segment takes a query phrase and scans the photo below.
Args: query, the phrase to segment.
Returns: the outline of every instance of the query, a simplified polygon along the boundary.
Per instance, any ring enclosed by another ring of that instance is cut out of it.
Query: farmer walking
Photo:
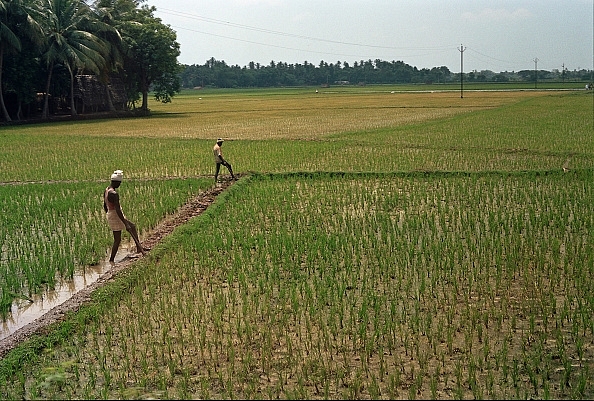
[[[120,170],[115,170],[111,176],[111,184],[105,189],[103,197],[103,205],[108,223],[113,233],[114,240],[109,261],[113,263],[121,241],[121,234],[124,229],[128,231],[135,242],[137,249],[137,253],[141,253],[145,256],[145,252],[151,249],[143,247],[140,242],[135,224],[126,218],[122,211],[118,194],[116,190],[121,184],[123,177],[123,172]]]
[[[221,165],[226,167],[230,173],[233,180],[236,180],[236,177],[234,175],[231,164],[226,161],[223,157],[221,149],[224,140],[220,137],[213,148],[214,159],[216,167],[214,179],[216,183],[217,181]]]

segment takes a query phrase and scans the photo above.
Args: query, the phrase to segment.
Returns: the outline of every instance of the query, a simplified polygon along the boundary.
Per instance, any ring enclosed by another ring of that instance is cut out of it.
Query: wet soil
[[[77,310],[86,302],[90,300],[91,293],[102,286],[115,279],[118,273],[128,268],[135,262],[143,257],[142,255],[133,255],[128,254],[114,264],[105,269],[99,269],[100,273],[93,282],[74,292],[68,293],[68,299],[42,314],[4,338],[0,338],[0,358],[34,334],[41,333],[44,328],[53,323],[63,320],[66,313]],[[230,179],[223,179],[210,189],[202,192],[193,198],[175,213],[169,216],[161,222],[142,239],[142,243],[146,247],[152,248],[158,244],[177,227],[186,223],[189,219],[202,213],[212,204],[218,195],[235,182]],[[87,270],[92,271],[92,266]],[[38,309],[43,311],[43,307]]]

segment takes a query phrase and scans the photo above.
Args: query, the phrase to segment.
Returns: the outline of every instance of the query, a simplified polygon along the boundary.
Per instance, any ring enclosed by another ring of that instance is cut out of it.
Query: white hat
[[[224,140],[222,138],[218,138],[217,141],[217,143],[222,143]]]
[[[123,171],[121,170],[115,170],[111,176],[111,180],[113,181],[117,181],[121,182],[123,178]]]

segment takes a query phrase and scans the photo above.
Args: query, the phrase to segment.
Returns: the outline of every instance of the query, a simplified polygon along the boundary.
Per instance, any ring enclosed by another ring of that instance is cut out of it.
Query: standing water
[[[0,340],[3,340],[20,329],[33,322],[57,306],[62,304],[71,298],[80,291],[96,282],[101,276],[112,268],[112,264],[106,260],[97,265],[85,267],[84,271],[76,273],[72,279],[64,280],[56,285],[55,289],[47,290],[42,294],[36,295],[32,297],[32,302],[29,300],[18,300],[13,302],[10,313],[5,321],[0,322]],[[126,245],[123,245],[118,253],[126,256],[116,259],[116,263],[128,260],[132,257],[128,250]]]

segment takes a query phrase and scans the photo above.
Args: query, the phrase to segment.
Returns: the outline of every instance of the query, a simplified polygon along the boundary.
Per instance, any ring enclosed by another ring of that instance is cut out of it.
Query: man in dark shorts
[[[221,165],[225,166],[231,174],[233,180],[236,180],[236,177],[234,175],[231,164],[224,159],[222,154],[221,147],[223,143],[223,138],[218,138],[216,144],[213,148],[214,159],[216,167],[215,174],[215,183],[218,177]]]

